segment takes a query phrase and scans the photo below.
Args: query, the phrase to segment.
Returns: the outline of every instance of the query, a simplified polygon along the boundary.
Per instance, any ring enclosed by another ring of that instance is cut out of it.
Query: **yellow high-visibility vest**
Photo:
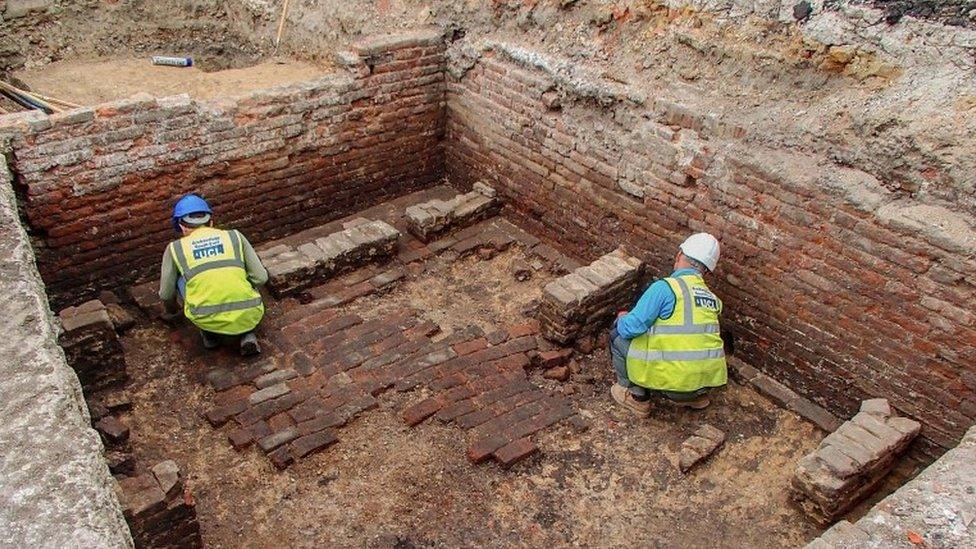
[[[263,317],[264,307],[261,296],[248,280],[244,260],[241,236],[234,230],[226,231],[210,227],[201,227],[181,239],[170,244],[170,251],[186,284],[184,300],[184,314],[193,324],[206,331],[228,335],[238,335],[253,330]]]
[[[719,318],[722,308],[722,301],[710,291],[699,273],[665,278],[677,298],[673,314],[667,319],[657,319],[648,331],[630,342],[626,361],[629,380],[637,385],[654,390],[681,392],[689,392],[708,387],[718,387],[727,384],[727,366],[720,331]]]

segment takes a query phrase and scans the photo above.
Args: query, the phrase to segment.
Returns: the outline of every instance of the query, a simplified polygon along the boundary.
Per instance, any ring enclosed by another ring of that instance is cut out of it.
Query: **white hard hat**
[[[720,253],[720,248],[718,240],[709,233],[696,233],[687,238],[680,246],[680,249],[683,254],[704,264],[710,271],[714,271],[718,261]]]

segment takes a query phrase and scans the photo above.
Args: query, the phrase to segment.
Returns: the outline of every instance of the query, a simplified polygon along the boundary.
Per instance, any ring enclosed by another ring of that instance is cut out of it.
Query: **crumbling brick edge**
[[[875,547],[910,546],[971,547],[976,545],[976,528],[971,522],[972,488],[976,483],[976,427],[971,427],[958,445],[944,454],[916,477],[876,504],[860,519],[854,523],[844,520],[838,522],[820,536],[809,543],[806,549],[828,549],[838,547]]]
[[[0,309],[4,318],[4,336],[0,340],[0,411],[5,419],[0,426],[0,445],[7,450],[0,469],[0,546],[39,547],[131,547],[133,543],[105,461],[98,435],[91,427],[80,384],[57,344],[55,324],[27,236],[20,223],[10,175],[4,157],[5,144],[0,140],[0,272]]]

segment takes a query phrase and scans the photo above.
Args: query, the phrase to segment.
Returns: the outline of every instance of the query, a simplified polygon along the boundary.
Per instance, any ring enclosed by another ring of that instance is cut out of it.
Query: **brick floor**
[[[576,264],[567,257],[552,257],[550,248],[535,250],[540,241],[497,216],[424,244],[403,231],[395,259],[386,264],[366,266],[272,305],[263,330],[271,339],[261,360],[247,366],[218,358],[205,378],[217,394],[204,416],[239,451],[261,451],[280,469],[341,442],[343,426],[375,407],[387,391],[411,391],[412,396],[399,412],[405,423],[414,427],[428,420],[454,426],[468,443],[467,457],[475,464],[492,458],[506,468],[538,451],[530,437],[562,421],[581,422],[568,400],[530,382],[526,370],[540,352],[551,349],[540,339],[538,323],[520,317],[489,332],[473,326],[438,338],[440,327],[423,319],[419,311],[407,308],[386,313],[372,320],[342,310],[345,305],[367,295],[389,290],[402,280],[422,271],[409,265],[439,255],[453,259],[474,253],[486,258],[510,246],[519,245],[558,273]],[[404,205],[448,194],[440,187],[357,214],[402,226]],[[342,225],[338,222],[288,237],[291,245],[329,233]]]

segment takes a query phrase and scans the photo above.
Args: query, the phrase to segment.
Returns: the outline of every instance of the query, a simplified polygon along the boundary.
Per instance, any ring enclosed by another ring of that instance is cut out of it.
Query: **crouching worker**
[[[213,227],[212,210],[205,200],[194,194],[188,194],[180,199],[174,207],[172,219],[174,228],[181,238],[168,245],[162,259],[159,295],[165,305],[167,320],[178,316],[181,302],[184,316],[201,330],[204,347],[211,349],[218,347],[223,336],[240,336],[240,352],[245,356],[260,353],[260,348],[253,332],[265,314],[261,294],[255,289],[267,281],[268,274],[249,242],[237,230],[222,230]]]
[[[708,390],[727,384],[727,368],[719,324],[722,301],[709,290],[702,277],[705,272],[714,270],[719,257],[719,243],[711,234],[698,233],[685,240],[676,256],[673,273],[668,277],[654,282],[640,298],[632,311],[620,313],[610,333],[611,358],[618,381],[610,391],[615,401],[638,415],[645,416],[650,412],[650,394],[662,397],[679,406],[701,409],[709,406]]]

